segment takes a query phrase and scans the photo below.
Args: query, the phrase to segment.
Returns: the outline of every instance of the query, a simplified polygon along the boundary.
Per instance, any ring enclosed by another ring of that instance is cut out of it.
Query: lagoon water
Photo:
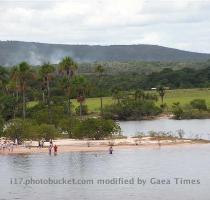
[[[156,147],[120,150],[114,151],[114,155],[109,155],[107,151],[101,152],[83,152],[61,153],[56,156],[44,154],[0,156],[0,200],[11,200],[15,199],[26,200],[50,200],[58,199],[67,200],[71,199],[80,200],[129,200],[127,199],[137,200],[141,199],[146,200],[198,200],[209,200],[210,194],[210,144],[205,144],[201,145],[195,145],[163,147],[159,149]],[[139,132],[160,131],[171,132],[175,135],[177,130],[181,129],[185,131],[187,137],[192,137],[199,133],[199,137],[207,138],[210,131],[210,120],[184,120],[180,121],[164,119],[159,119],[161,120],[120,122],[121,127],[124,135],[132,136]],[[38,184],[40,180],[45,181],[50,179],[53,180],[68,180],[83,181],[88,180],[93,182],[86,184],[50,184],[46,182],[43,184]],[[112,178],[121,178],[134,180],[134,184],[111,184]],[[181,182],[176,183],[174,178],[180,178],[190,180],[198,184],[181,184]],[[169,184],[151,184],[151,178],[155,178],[154,182],[158,183],[159,178],[164,180]],[[97,183],[97,179],[102,179],[110,184],[101,185]],[[145,186],[137,182],[138,178],[146,180]]]
[[[174,135],[177,135],[177,131],[182,130],[183,130],[185,134],[184,137],[191,138],[195,138],[210,139],[210,119],[206,119],[196,120],[198,119],[192,120],[182,120],[162,119],[155,119],[157,120],[133,121],[123,121],[119,122],[120,126],[122,130],[122,134],[128,136],[134,136],[138,134],[139,133],[147,133],[151,131],[160,132],[164,131],[165,132],[169,132]]]
[[[129,200],[127,199],[137,200],[141,199],[146,200],[202,200],[209,200],[210,194],[210,175],[209,171],[210,163],[210,145],[197,145],[193,146],[179,146],[156,148],[150,148],[135,150],[115,150],[113,155],[109,155],[108,152],[99,152],[79,153],[81,152],[57,154],[57,156],[44,154],[24,155],[4,156],[0,156],[0,200],[11,200],[15,199],[26,200],[50,200],[56,200],[60,199],[65,200],[73,199],[78,200]],[[17,178],[17,182],[23,177],[23,181],[33,179],[33,180],[48,179],[49,177],[53,179],[66,179],[85,180],[110,179],[120,177],[126,179],[134,178],[134,184],[112,184],[100,185],[95,182],[93,184],[73,185],[69,184],[59,185],[52,184],[36,185],[10,184],[11,178]],[[199,182],[199,184],[175,184],[174,178],[193,179]],[[150,178],[171,180],[170,184],[150,184]],[[145,185],[137,184],[137,177],[147,180]]]

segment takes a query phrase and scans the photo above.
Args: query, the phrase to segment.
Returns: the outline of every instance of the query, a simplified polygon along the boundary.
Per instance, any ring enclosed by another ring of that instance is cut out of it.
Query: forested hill
[[[59,60],[65,56],[69,56],[73,57],[76,61],[81,62],[106,61],[168,61],[166,62],[175,61],[204,61],[210,59],[210,54],[206,54],[190,52],[169,48],[153,45],[122,45],[100,46],[76,45],[49,44],[39,43],[26,42],[10,41],[0,41],[0,65],[7,66],[14,65],[24,60],[34,65],[38,65],[44,62],[49,61],[56,64]]]

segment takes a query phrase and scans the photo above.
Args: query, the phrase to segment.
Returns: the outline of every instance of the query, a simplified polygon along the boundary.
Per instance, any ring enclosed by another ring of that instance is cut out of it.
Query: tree
[[[62,61],[59,64],[59,70],[61,73],[66,79],[66,88],[68,99],[68,112],[70,116],[71,114],[71,91],[72,89],[71,84],[71,80],[74,75],[74,74],[78,67],[77,63],[75,62],[74,61],[72,58],[68,57],[64,57]]]
[[[100,84],[103,74],[105,71],[104,67],[101,65],[97,65],[95,69],[95,71],[98,77],[99,81]],[[101,115],[103,115],[103,100],[101,87],[99,88],[100,90],[100,105]]]
[[[124,94],[119,88],[116,87],[112,89],[112,98],[115,100],[117,100],[117,104],[120,104],[120,100],[123,98]]]
[[[89,84],[87,80],[82,76],[76,76],[78,77],[74,77],[73,82],[72,81],[77,97],[77,101],[79,102],[80,106],[80,116],[81,118],[83,111],[82,113],[83,104],[85,100],[86,95],[89,91]]]
[[[161,86],[157,88],[157,93],[158,91],[160,98],[161,96],[161,105],[163,105],[163,101],[166,91],[166,89],[162,86]]]
[[[42,88],[43,92],[43,103],[45,103],[45,90],[47,93],[47,100],[48,112],[48,117],[50,122],[51,120],[51,116],[50,101],[51,101],[50,98],[50,81],[52,80],[53,74],[55,71],[55,70],[54,66],[49,63],[46,63],[42,65],[40,71],[39,70],[42,80],[43,80],[43,84]]]
[[[28,79],[29,81],[33,76],[33,74],[29,64],[26,62],[21,62],[17,67],[17,69],[15,69],[15,74],[16,78],[18,81],[20,88],[21,93],[22,91],[22,116],[24,120],[26,117],[26,91]]]
[[[13,85],[12,85],[16,93],[16,100],[18,103],[19,99],[20,85],[18,84],[19,78],[19,71],[18,66],[14,66],[11,71],[10,74],[12,82]]]
[[[1,115],[6,121],[11,119],[14,118],[15,118],[16,110],[17,103],[15,97],[8,95],[4,95],[0,96],[0,111]]]

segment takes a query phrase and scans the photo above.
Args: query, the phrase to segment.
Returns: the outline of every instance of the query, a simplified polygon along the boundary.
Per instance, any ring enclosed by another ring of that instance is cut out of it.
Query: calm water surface
[[[209,200],[210,194],[210,145],[175,147],[164,147],[160,149],[119,150],[115,151],[113,155],[109,155],[107,152],[69,153],[58,154],[57,156],[50,156],[46,154],[23,155],[13,156],[0,156],[0,200],[7,200],[15,199],[28,200],[39,200],[60,199],[67,200],[71,199],[80,200],[129,200],[127,199],[137,200],[141,199],[146,200]],[[91,185],[28,185],[10,185],[10,178],[23,178],[30,179],[31,176],[33,179],[46,178],[50,177],[58,179],[63,177],[67,178],[84,179],[105,179],[117,177],[128,178],[134,177],[136,179],[139,177],[148,180],[145,186],[135,184],[133,185],[99,185],[95,184]],[[174,177],[180,177],[188,179],[199,179],[201,184],[195,185],[176,185],[173,181],[167,185],[152,185],[149,182],[152,177],[163,179],[168,179],[173,180]]]
[[[122,130],[123,135],[129,136],[133,136],[141,132],[146,133],[153,131],[159,132],[162,131],[166,132],[170,132],[173,134],[177,134],[177,131],[181,129],[185,132],[185,137],[191,138],[193,137],[197,137],[205,139],[210,139],[210,119],[200,120],[179,120],[161,119],[157,119],[159,120],[141,121],[135,121],[119,122]]]

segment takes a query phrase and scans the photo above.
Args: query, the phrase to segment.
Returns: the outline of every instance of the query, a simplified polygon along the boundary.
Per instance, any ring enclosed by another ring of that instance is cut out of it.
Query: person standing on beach
[[[15,141],[15,145],[18,146],[18,139],[16,137]]]
[[[42,139],[41,142],[41,148],[44,148],[44,139]]]

